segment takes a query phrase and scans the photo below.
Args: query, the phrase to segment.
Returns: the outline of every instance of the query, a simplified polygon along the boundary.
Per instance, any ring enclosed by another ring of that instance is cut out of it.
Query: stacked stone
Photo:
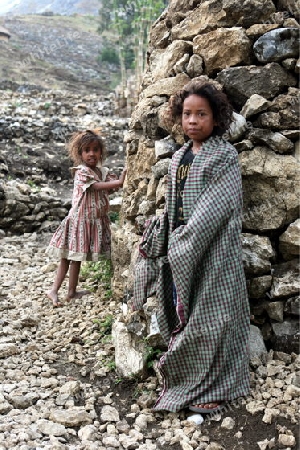
[[[20,183],[14,181],[10,181],[3,186],[0,185],[0,236],[5,235],[5,230],[13,234],[19,234],[28,233],[37,230],[41,233],[50,232],[54,232],[62,219],[66,216],[70,207],[70,201],[63,202],[57,195],[55,190],[46,187],[39,190],[32,189],[29,185]]]
[[[99,96],[95,94],[83,95],[66,91],[59,91],[45,90],[41,92],[30,89],[23,93],[16,91],[2,91],[0,105],[0,140],[5,142],[21,138],[23,142],[64,142],[74,130],[78,129],[93,128],[99,128],[103,129],[105,137],[111,142],[113,140],[116,130],[127,128],[127,123],[126,119],[119,119],[115,117],[114,121],[110,120],[115,116],[115,102],[113,94]],[[109,117],[110,121],[107,123],[105,119]]]
[[[103,136],[107,149],[107,159],[105,163],[112,171],[119,172],[124,163],[124,151],[123,136],[128,127],[128,119],[121,119],[114,114],[114,94],[100,96],[93,94],[82,95],[65,91],[40,91],[32,87],[22,92],[15,90],[1,91],[0,113],[0,229],[14,233],[38,231],[43,232],[55,229],[70,207],[70,201],[73,182],[70,172],[71,162],[68,157],[65,144],[73,131],[87,129],[98,129]],[[48,189],[51,184],[52,189]]]
[[[227,137],[237,149],[243,178],[244,201],[243,222],[243,243],[245,270],[248,281],[253,323],[259,326],[265,338],[278,350],[298,350],[296,333],[299,313],[299,296],[298,263],[300,222],[298,218],[299,180],[299,132],[298,128],[299,90],[296,86],[300,67],[299,56],[299,9],[295,1],[281,0],[275,3],[270,0],[242,2],[237,0],[194,2],[172,0],[168,8],[153,26],[150,36],[148,67],[144,78],[139,102],[131,117],[130,128],[126,138],[127,148],[128,180],[123,203],[124,228],[116,233],[114,246],[115,272],[114,284],[116,296],[132,290],[132,273],[137,245],[146,219],[161,212],[164,206],[167,172],[172,153],[183,140],[181,127],[170,127],[166,118],[167,100],[191,79],[198,77],[213,80],[224,89],[235,109],[235,120]]]

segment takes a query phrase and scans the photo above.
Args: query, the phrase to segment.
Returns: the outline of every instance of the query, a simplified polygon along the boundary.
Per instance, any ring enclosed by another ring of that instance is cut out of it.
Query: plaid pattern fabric
[[[165,213],[159,217],[154,217],[148,221],[139,246],[139,254],[136,261],[135,268],[133,307],[134,310],[142,309],[143,305],[150,296],[156,293],[158,278],[160,274],[160,268],[164,263],[167,253],[168,218],[167,213]]]
[[[161,334],[167,343],[175,326],[179,323],[177,314],[173,304],[172,291],[172,275],[167,255],[167,247],[169,227],[167,211],[160,216],[151,218],[146,225],[139,247],[139,254],[135,266],[134,291],[132,306],[134,310],[142,309],[143,305],[147,300],[147,298],[155,294],[158,298],[162,299],[160,308],[157,314],[157,318]]]
[[[174,154],[170,167],[167,203],[169,226],[167,258],[160,256],[156,262],[156,275],[157,279],[155,287],[160,306],[158,320],[161,333],[168,344],[168,349],[159,362],[159,368],[164,380],[163,390],[155,406],[155,410],[167,410],[175,412],[190,405],[202,403],[227,401],[249,394],[249,350],[248,346],[250,322],[249,308],[243,267],[240,236],[241,228],[242,196],[241,176],[236,151],[232,145],[218,137],[211,137],[204,144],[194,160],[185,185],[183,199],[183,206],[185,225],[174,229],[176,197],[176,171],[184,153],[192,143],[186,144]],[[177,306],[175,307],[172,300],[172,278],[177,288]]]

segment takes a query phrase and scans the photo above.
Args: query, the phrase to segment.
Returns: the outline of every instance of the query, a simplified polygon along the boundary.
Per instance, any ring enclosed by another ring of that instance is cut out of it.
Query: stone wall
[[[244,204],[242,236],[245,268],[251,305],[252,323],[260,327],[265,340],[277,349],[286,349],[287,341],[294,349],[299,311],[299,297],[298,262],[300,221],[298,217],[299,181],[299,132],[298,128],[299,96],[297,81],[300,67],[299,56],[299,1],[250,0],[246,3],[235,0],[221,0],[191,1],[171,0],[168,8],[153,25],[150,35],[147,67],[138,104],[132,114],[128,133],[126,137],[128,174],[122,207],[123,227],[114,233],[114,292],[117,297],[127,299],[132,295],[135,262],[137,247],[145,221],[149,216],[160,213],[164,207],[167,170],[173,152],[183,141],[182,131],[177,127],[169,128],[166,119],[166,108],[169,97],[194,77],[204,77],[214,80],[221,85],[235,108],[235,121],[227,137],[237,149],[243,178]]]
[[[105,95],[88,94],[84,96],[66,91],[52,91],[40,89],[34,86],[5,85],[0,92],[0,229],[2,233],[47,232],[54,230],[69,210],[73,184],[69,169],[72,164],[68,157],[65,145],[72,132],[76,130],[99,128],[107,146],[107,159],[105,164],[118,174],[124,164],[125,145],[123,143],[124,132],[128,129],[128,119],[121,119],[115,115],[115,98],[113,94]]]
[[[22,183],[15,181],[10,181],[4,184],[0,184],[0,238],[8,231],[13,234],[17,234],[30,233],[36,231],[43,233],[54,232],[62,219],[66,216],[71,205],[69,201],[63,201],[53,189],[45,187],[38,191],[34,189],[26,183]]]

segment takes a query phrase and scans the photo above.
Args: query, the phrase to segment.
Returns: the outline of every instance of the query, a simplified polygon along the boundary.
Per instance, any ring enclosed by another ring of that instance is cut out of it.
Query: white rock
[[[119,415],[119,413],[116,408],[109,405],[105,405],[102,407],[101,414],[101,420],[104,422],[117,422],[120,420]]]
[[[235,422],[233,418],[229,417],[225,417],[222,422],[221,424],[221,428],[223,428],[229,430],[233,429],[235,425]]]
[[[280,412],[279,409],[273,408],[266,408],[262,420],[265,423],[271,424],[273,419],[273,418],[278,416]]]
[[[142,430],[147,429],[148,421],[147,416],[145,414],[141,414],[136,418],[135,422],[135,426],[136,424],[140,430]]]
[[[64,436],[68,434],[66,429],[63,425],[55,423],[51,421],[43,419],[37,421],[37,427],[39,431],[46,435],[60,436]]]
[[[182,450],[193,450],[193,446],[191,446],[188,442],[182,441],[181,444]]]
[[[114,436],[104,436],[102,440],[102,441],[105,446],[105,448],[111,447],[116,448],[120,448],[120,443],[118,439]]]
[[[73,407],[72,409],[64,410],[52,410],[50,414],[50,420],[52,420],[68,427],[72,427],[90,424],[92,420],[89,414],[81,407]]]
[[[96,441],[97,439],[97,430],[95,426],[93,425],[86,425],[79,430],[78,433],[79,438],[83,441]]]
[[[261,401],[251,401],[250,403],[246,404],[246,407],[247,411],[253,415],[259,412],[264,411],[265,407],[264,403]]]
[[[263,441],[257,442],[257,446],[258,445],[260,450],[266,450],[273,449],[275,446],[275,438],[273,438],[270,440],[268,440],[267,438]]]
[[[293,435],[285,434],[279,434],[278,441],[279,444],[286,447],[294,447],[294,446],[296,442],[295,438]]]
[[[190,422],[192,422],[196,424],[197,425],[201,425],[203,423],[204,419],[202,415],[200,414],[193,414],[188,417],[187,416],[187,421]]]

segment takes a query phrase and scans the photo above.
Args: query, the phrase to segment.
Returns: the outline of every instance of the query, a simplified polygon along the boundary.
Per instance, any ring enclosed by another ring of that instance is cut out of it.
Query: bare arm
[[[94,183],[91,186],[91,188],[95,190],[107,190],[118,189],[122,187],[126,176],[127,171],[125,168],[119,178],[120,179],[107,181],[102,181]]]

